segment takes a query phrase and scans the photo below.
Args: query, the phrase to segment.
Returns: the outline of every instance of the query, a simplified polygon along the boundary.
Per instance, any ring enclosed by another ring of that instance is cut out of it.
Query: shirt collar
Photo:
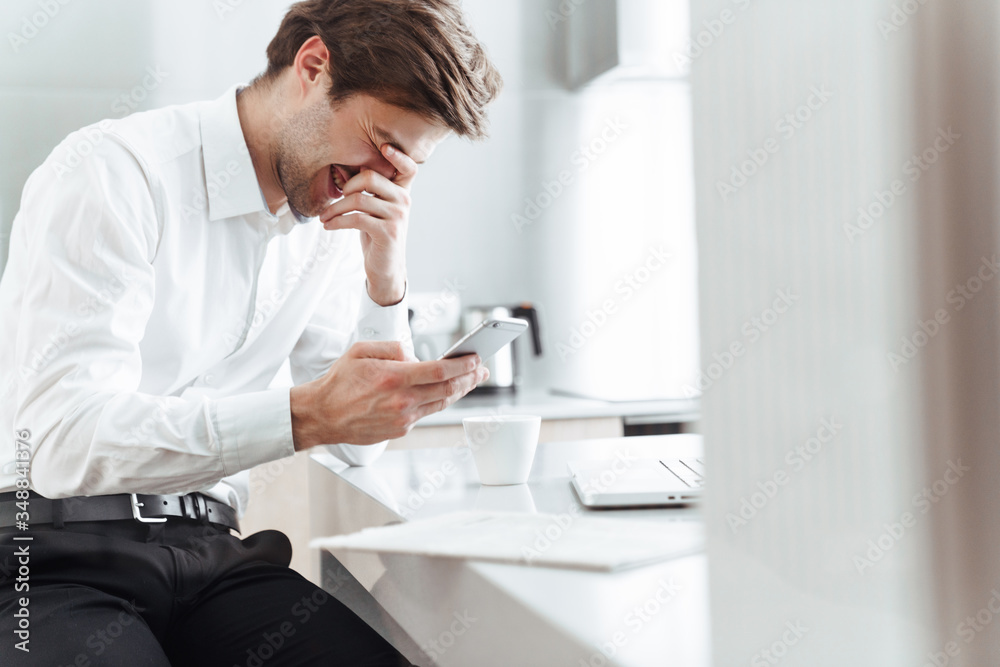
[[[204,105],[200,115],[200,124],[210,221],[259,213],[267,219],[270,227],[277,227],[282,234],[287,234],[296,224],[308,222],[311,218],[303,218],[284,204],[275,215],[270,212],[255,172],[244,137],[236,105],[236,95],[244,86],[235,84],[221,97]]]

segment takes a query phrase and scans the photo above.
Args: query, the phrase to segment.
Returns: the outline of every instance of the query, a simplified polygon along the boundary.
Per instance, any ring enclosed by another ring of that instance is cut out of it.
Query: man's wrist
[[[406,279],[391,281],[380,281],[373,284],[371,280],[366,280],[366,287],[369,297],[378,305],[382,307],[388,307],[397,305],[402,301],[405,296],[406,290]]]
[[[312,397],[311,382],[303,385],[295,386],[290,389],[290,407],[293,443],[295,451],[299,451],[313,447],[322,443],[318,433]]]

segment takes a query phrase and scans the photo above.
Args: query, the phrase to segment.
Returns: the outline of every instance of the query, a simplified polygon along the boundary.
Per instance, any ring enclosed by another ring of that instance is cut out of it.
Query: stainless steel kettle
[[[524,335],[505,347],[484,363],[490,372],[490,378],[471,392],[477,394],[486,394],[514,392],[521,381],[520,369],[517,354],[517,346],[526,344]],[[529,302],[514,306],[483,306],[466,308],[462,314],[460,336],[464,335],[486,319],[499,317],[510,318],[520,318],[528,321],[534,356],[538,356],[542,354],[541,338],[537,310]]]

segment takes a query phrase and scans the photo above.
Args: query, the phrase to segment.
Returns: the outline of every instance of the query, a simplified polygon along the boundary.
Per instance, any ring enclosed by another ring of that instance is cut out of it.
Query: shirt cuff
[[[290,392],[288,388],[278,388],[222,398],[216,400],[214,420],[218,434],[224,473],[228,476],[264,463],[294,455],[290,406]]]
[[[357,339],[363,341],[409,341],[411,337],[409,326],[407,300],[408,284],[404,291],[404,295],[399,303],[389,306],[381,306],[372,300],[368,293],[366,282],[358,315]]]

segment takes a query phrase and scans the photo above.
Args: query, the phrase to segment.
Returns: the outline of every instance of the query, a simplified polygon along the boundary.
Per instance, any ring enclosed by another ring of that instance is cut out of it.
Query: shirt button
[[[213,374],[209,374],[203,377],[203,379],[205,384],[209,385],[213,384],[215,379]]]
[[[366,327],[363,331],[363,335],[367,338],[371,338],[375,336],[377,333],[377,331],[370,327]]]

